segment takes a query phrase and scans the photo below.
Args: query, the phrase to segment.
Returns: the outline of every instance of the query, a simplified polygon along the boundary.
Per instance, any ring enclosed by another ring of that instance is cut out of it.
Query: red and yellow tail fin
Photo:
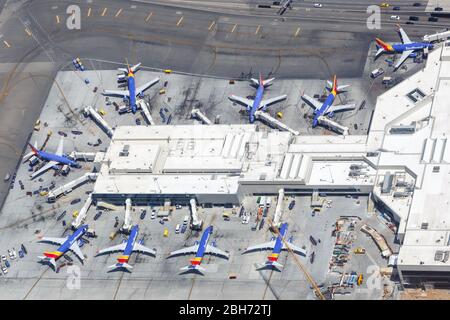
[[[378,38],[375,39],[375,40],[377,44],[385,50],[387,51],[391,51],[393,50],[392,46],[386,43],[380,39]]]

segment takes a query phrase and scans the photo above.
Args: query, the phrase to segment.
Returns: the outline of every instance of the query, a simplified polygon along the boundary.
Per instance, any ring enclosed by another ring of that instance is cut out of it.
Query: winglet
[[[28,144],[32,151],[34,155],[38,155],[38,151],[39,152],[36,147],[32,145],[29,143]]]

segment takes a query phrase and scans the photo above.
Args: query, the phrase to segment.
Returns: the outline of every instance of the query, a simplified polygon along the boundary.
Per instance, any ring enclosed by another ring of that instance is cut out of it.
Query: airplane
[[[249,122],[254,124],[255,118],[255,112],[259,110],[265,111],[267,107],[275,103],[286,99],[288,95],[283,95],[276,97],[264,100],[262,100],[264,92],[264,89],[271,85],[275,78],[271,78],[266,80],[260,75],[258,80],[251,77],[252,85],[258,88],[254,100],[249,99],[233,95],[228,98],[232,101],[238,103],[246,107],[249,117]]]
[[[424,42],[412,42],[409,38],[405,31],[398,25],[397,25],[400,38],[403,43],[395,43],[393,44],[387,43],[378,38],[375,39],[377,46],[378,50],[375,56],[375,60],[384,53],[392,54],[401,53],[401,57],[395,65],[394,68],[395,72],[409,57],[413,58],[417,56],[418,52],[423,50],[428,49],[432,50],[434,48],[433,44]]]
[[[156,78],[136,88],[135,79],[135,74],[139,69],[141,63],[139,63],[131,67],[127,66],[127,68],[119,68],[117,69],[123,73],[118,75],[118,83],[126,82],[127,86],[127,90],[104,90],[102,95],[109,96],[119,96],[125,99],[129,100],[129,104],[133,114],[137,111],[136,97],[139,96],[141,99],[143,96],[143,92],[158,82],[159,82],[160,78]]]
[[[208,244],[209,239],[213,231],[213,226],[207,227],[202,235],[200,242],[196,241],[195,245],[189,247],[174,251],[169,254],[168,258],[179,255],[188,254],[196,254],[194,258],[190,260],[190,265],[187,266],[180,269],[180,271],[196,271],[201,273],[205,271],[205,268],[201,267],[200,265],[205,254],[210,254],[220,256],[227,259],[229,258],[229,253],[221,250],[216,247],[214,243],[211,245]]]
[[[85,258],[78,244],[78,240],[86,233],[88,229],[88,225],[82,225],[71,235],[65,238],[44,237],[38,241],[41,242],[45,242],[53,244],[57,244],[61,246],[55,251],[48,252],[44,252],[44,256],[39,256],[42,262],[50,262],[56,271],[56,260],[69,251],[71,251],[83,262]]]
[[[29,142],[28,144],[32,151],[23,157],[25,163],[28,160],[33,156],[35,156],[41,160],[48,162],[38,170],[30,175],[31,180],[45,172],[51,168],[56,168],[60,164],[65,165],[69,165],[70,167],[81,168],[81,165],[77,162],[68,157],[63,154],[63,150],[64,142],[63,137],[61,137],[57,149],[55,153],[51,153],[43,151],[38,149],[36,143],[33,147]]]
[[[288,8],[291,9],[292,9],[292,4],[293,0],[283,0],[280,4],[280,8],[277,13],[278,14],[281,16],[282,15],[283,15]]]
[[[355,104],[341,105],[332,105],[338,93],[346,92],[346,88],[350,86],[348,85],[337,86],[337,82],[336,75],[333,76],[333,82],[327,81],[327,90],[331,92],[327,97],[323,104],[315,99],[305,94],[303,94],[301,98],[308,104],[315,109],[312,127],[316,127],[319,123],[319,117],[327,115],[329,117],[333,117],[334,113],[339,112],[351,110],[355,108]]]
[[[277,238],[273,237],[270,242],[263,243],[258,245],[248,247],[248,248],[243,251],[243,254],[250,252],[256,251],[267,250],[272,250],[272,253],[268,256],[267,260],[263,266],[257,269],[261,269],[269,267],[278,269],[283,267],[283,265],[277,262],[279,255],[282,250],[288,250],[282,239],[286,236],[288,227],[288,223],[283,223],[281,226],[279,232],[280,234]],[[306,250],[296,246],[294,244],[290,243],[289,246],[294,253],[301,255],[306,257]],[[290,238],[288,242],[291,242]]]
[[[108,267],[109,268],[124,268],[128,270],[133,268],[128,262],[130,257],[133,252],[137,252],[146,254],[156,256],[156,251],[143,246],[141,242],[136,242],[139,230],[138,224],[132,227],[128,240],[120,244],[103,249],[98,251],[96,256],[109,253],[121,251],[124,253],[117,258],[117,263]]]

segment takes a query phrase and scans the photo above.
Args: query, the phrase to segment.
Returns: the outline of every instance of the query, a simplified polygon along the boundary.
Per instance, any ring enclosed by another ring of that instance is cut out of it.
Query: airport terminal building
[[[111,143],[102,160],[92,196],[94,200],[102,200],[123,204],[126,198],[131,198],[134,204],[146,204],[170,199],[174,203],[187,203],[193,197],[201,204],[239,204],[246,195],[277,194],[282,187],[286,194],[307,194],[316,191],[328,194],[372,194],[374,200],[389,209],[399,226],[397,237],[402,246],[398,254],[397,267],[403,285],[429,283],[437,287],[450,285],[450,270],[450,192],[450,125],[450,41],[430,52],[425,68],[379,96],[368,134],[359,136],[295,136],[288,132],[276,131],[252,125],[185,125],[163,126],[123,126],[115,129]]]

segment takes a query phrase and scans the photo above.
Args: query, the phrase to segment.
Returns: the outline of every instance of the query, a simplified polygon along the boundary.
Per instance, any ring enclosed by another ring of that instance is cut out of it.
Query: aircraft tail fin
[[[111,269],[116,269],[123,268],[128,270],[133,269],[133,267],[127,263],[125,262],[121,262],[123,263],[117,263],[113,265],[107,267]]]
[[[49,254],[48,252],[44,252],[44,256],[38,256],[39,259],[43,262],[47,262],[51,264],[53,267],[55,271],[56,269],[56,261],[53,257],[49,257],[48,254]]]
[[[336,75],[334,75],[332,83],[331,81],[327,81],[327,89],[331,94],[331,92],[335,92],[337,94],[341,93],[346,92],[348,87],[350,87],[350,85],[338,85]]]
[[[207,270],[199,265],[192,265],[193,264],[180,268],[180,271],[186,272],[191,271],[197,271],[201,273],[207,272],[205,271]]]
[[[34,155],[38,155],[37,143],[36,142],[34,146],[29,143],[28,144],[32,151]]]
[[[271,83],[276,79],[274,78],[264,79],[262,75],[260,73],[258,79],[252,78],[251,79],[251,80],[255,86],[259,86],[260,85],[264,86],[265,89],[267,87],[273,84]]]

